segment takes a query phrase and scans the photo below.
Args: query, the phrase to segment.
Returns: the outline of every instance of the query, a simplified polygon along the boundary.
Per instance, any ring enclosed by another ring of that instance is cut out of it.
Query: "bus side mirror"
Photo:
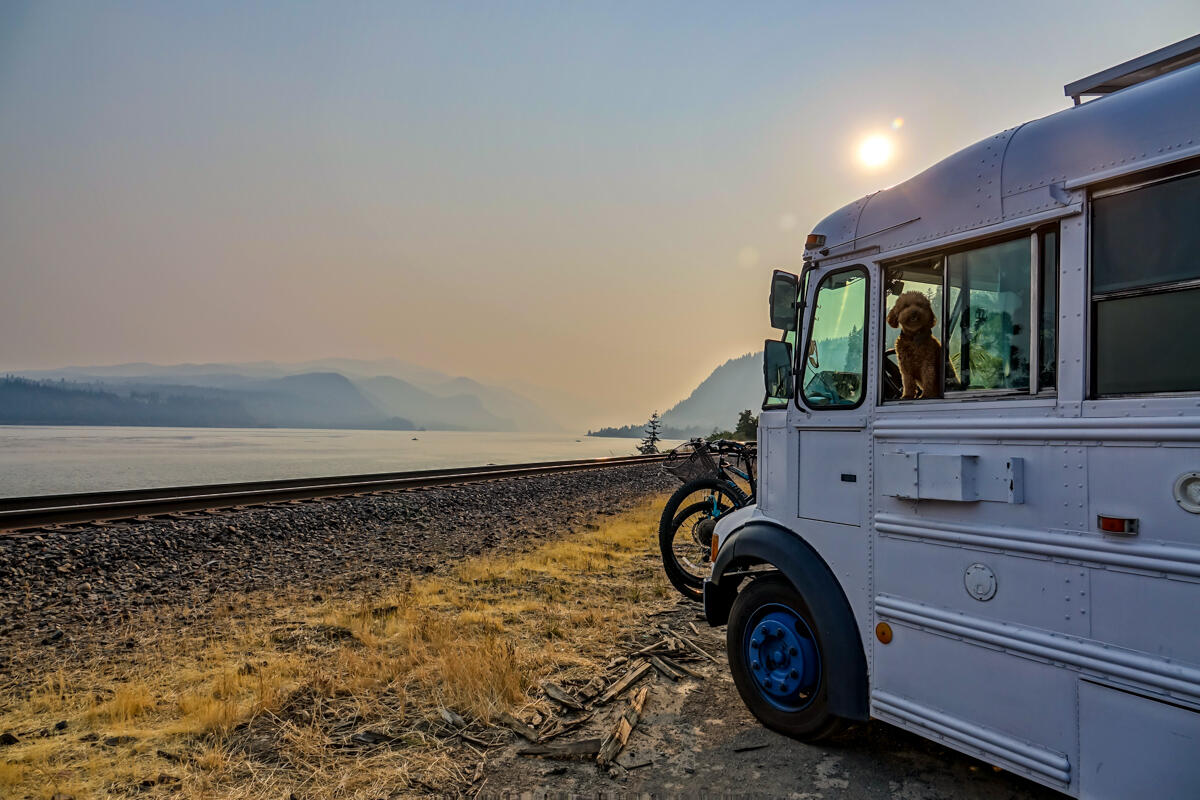
[[[770,310],[770,324],[774,328],[786,331],[795,331],[797,322],[797,296],[799,280],[796,275],[776,269],[772,274],[769,306]]]
[[[766,340],[764,347],[764,374],[765,388],[767,396],[773,398],[790,398],[793,394],[792,369],[793,358],[791,344],[787,342],[778,340]]]

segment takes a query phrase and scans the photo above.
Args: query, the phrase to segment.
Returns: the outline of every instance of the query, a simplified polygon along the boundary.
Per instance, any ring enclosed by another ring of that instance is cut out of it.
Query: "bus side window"
[[[885,270],[885,299],[883,311],[885,317],[900,295],[905,292],[914,291],[926,295],[937,319],[931,333],[939,342],[944,341],[942,324],[943,306],[944,259],[938,256],[891,267]],[[899,328],[885,324],[881,327],[884,333],[884,358],[882,376],[884,383],[884,401],[900,399],[902,389],[902,381],[895,348],[895,344],[900,332]]]
[[[1092,213],[1093,395],[1105,395],[1200,390],[1200,360],[1196,352],[1196,321],[1200,313],[1200,229],[1195,216],[1200,204],[1200,174],[1195,173],[1093,198]]]
[[[1030,283],[1031,251],[1028,237],[954,254],[948,257],[949,308],[947,352],[950,366],[946,376],[958,375],[958,386],[946,388],[994,390],[999,389],[1028,390],[1030,362]]]
[[[937,320],[930,334],[941,345],[943,360],[942,392],[933,393],[931,399],[962,392],[1029,393],[1056,387],[1056,343],[1058,260],[1057,227],[1051,226],[1036,233],[972,248],[964,248],[885,267],[885,316],[902,293],[915,291],[928,297]],[[900,399],[902,376],[895,346],[900,330],[884,325],[882,396],[884,401]],[[1030,387],[1036,352],[1037,376]]]

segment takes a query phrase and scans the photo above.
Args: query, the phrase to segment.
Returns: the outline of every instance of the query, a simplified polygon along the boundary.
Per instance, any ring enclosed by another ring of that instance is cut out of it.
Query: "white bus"
[[[742,699],[764,725],[802,740],[819,740],[852,721],[883,720],[1079,798],[1200,798],[1200,35],[1066,86],[1075,106],[997,134],[951,156],[904,183],[861,199],[826,217],[807,239],[802,276],[775,272],[769,311],[782,340],[767,342],[764,367],[768,394],[760,419],[758,504],[729,515],[716,526],[712,571],[704,586],[705,615],[712,625],[726,624],[730,667]],[[889,313],[908,291],[928,298],[939,365],[915,398],[897,355]]]

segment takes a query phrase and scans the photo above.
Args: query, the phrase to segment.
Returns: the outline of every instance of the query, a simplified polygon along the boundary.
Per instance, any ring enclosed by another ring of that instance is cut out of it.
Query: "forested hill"
[[[718,367],[683,400],[662,414],[662,437],[669,439],[680,439],[707,435],[714,430],[728,430],[735,424],[741,411],[747,409],[756,410],[761,407],[763,399],[762,351],[731,359]],[[642,437],[645,431],[645,422],[619,427],[589,431],[589,435],[605,436]]]
[[[679,428],[703,428],[707,434],[714,427],[727,428],[735,422],[740,411],[746,409],[759,409],[763,401],[762,351],[729,360],[717,368],[693,390],[688,397],[667,411],[662,416],[664,424]]]

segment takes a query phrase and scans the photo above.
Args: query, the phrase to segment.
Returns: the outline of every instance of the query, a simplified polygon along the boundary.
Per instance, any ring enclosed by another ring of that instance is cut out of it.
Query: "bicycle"
[[[757,486],[755,472],[756,446],[729,440],[706,441],[696,438],[670,451],[663,469],[684,482],[671,497],[663,510],[659,526],[659,541],[665,572],[672,585],[687,598],[697,600],[702,598],[703,581],[710,569],[712,540],[717,520],[727,513],[755,502]]]

